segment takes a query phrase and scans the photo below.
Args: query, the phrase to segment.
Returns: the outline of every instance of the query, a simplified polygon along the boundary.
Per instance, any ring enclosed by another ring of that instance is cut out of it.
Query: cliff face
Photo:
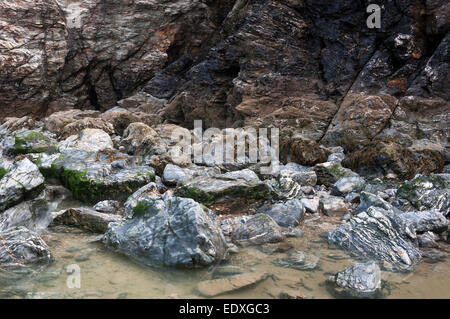
[[[284,0],[280,1],[252,0],[202,1],[198,0],[84,1],[49,0],[23,1],[2,0],[0,16],[0,106],[3,116],[22,116],[26,114],[48,114],[54,111],[69,108],[92,108],[104,110],[116,105],[117,101],[141,92],[163,100],[162,119],[191,128],[194,119],[202,119],[206,126],[224,127],[237,126],[275,126],[289,130],[290,136],[299,136],[328,146],[341,145],[350,153],[367,147],[371,150],[389,146],[414,161],[426,150],[438,153],[439,161],[449,162],[448,150],[450,106],[449,55],[450,4],[445,0],[376,1],[360,0]],[[368,3],[378,3],[382,8],[380,29],[368,29],[366,23]],[[356,157],[353,162],[374,160]]]

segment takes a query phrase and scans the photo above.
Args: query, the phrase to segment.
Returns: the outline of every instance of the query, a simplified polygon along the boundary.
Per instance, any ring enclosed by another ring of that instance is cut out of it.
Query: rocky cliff
[[[201,119],[207,127],[273,126],[283,128],[282,136],[288,145],[300,145],[294,141],[309,141],[305,145],[343,146],[348,154],[345,165],[364,172],[381,167],[409,177],[418,171],[425,172],[440,171],[450,157],[448,152],[450,103],[449,58],[450,4],[445,0],[372,0],[283,0],[279,1],[257,0],[144,0],[136,1],[2,0],[0,16],[0,105],[2,117],[32,115],[41,116],[70,108],[106,110],[119,104],[123,107],[139,107],[147,113],[158,113],[157,120],[192,127],[194,119]],[[368,29],[366,8],[371,2],[381,5],[381,29]],[[424,167],[417,170],[417,161]]]

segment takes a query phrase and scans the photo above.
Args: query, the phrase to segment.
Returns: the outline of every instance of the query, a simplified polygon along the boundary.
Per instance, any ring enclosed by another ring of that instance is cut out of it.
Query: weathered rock
[[[0,245],[0,263],[2,271],[0,275],[0,279],[2,282],[7,284],[14,280],[23,278],[23,276],[32,275],[37,273],[50,264],[54,260],[47,245],[36,233],[31,231],[24,227],[14,227],[0,233],[0,236],[2,245]]]
[[[317,184],[324,185],[328,187],[332,187],[339,179],[346,177],[358,177],[359,175],[349,169],[342,167],[339,163],[331,162],[326,162],[321,164],[315,165],[313,168],[317,175]]]
[[[331,193],[333,195],[344,195],[353,192],[359,192],[363,189],[365,185],[365,181],[363,178],[354,176],[356,177],[345,177],[338,180],[333,186]]]
[[[301,198],[301,202],[305,208],[306,210],[306,212],[308,212],[312,214],[316,214],[319,210],[320,199],[319,197],[316,197],[312,198]]]
[[[277,199],[282,200],[292,199],[297,197],[302,194],[301,186],[294,180],[290,173],[283,171],[278,175],[276,179],[273,179],[265,182],[270,187],[273,197]]]
[[[366,212],[362,212],[350,219],[347,223],[340,226],[329,233],[328,238],[329,243],[358,256],[375,260],[380,263],[386,268],[398,271],[408,271],[413,269],[421,260],[421,255],[416,245],[410,237],[415,236],[414,230],[408,229],[408,226],[404,224],[396,214],[389,212],[377,207],[370,207]]]
[[[122,218],[118,215],[102,213],[86,208],[72,208],[65,210],[53,213],[53,225],[62,225],[73,226],[88,230],[89,231],[97,233],[105,233],[110,223],[120,221]]]
[[[25,158],[13,164],[9,171],[0,179],[0,212],[16,204],[22,200],[28,198],[30,198],[40,193],[44,186],[44,179],[37,166],[27,159]]]
[[[130,195],[124,204],[125,215],[130,218],[133,214],[133,211],[140,201],[142,201],[149,197],[156,197],[161,196],[159,188],[157,184],[153,182],[143,186],[137,190],[137,191]]]
[[[113,149],[114,148],[113,143],[109,135],[105,132],[99,129],[93,129],[89,128],[81,131],[78,135],[74,135],[70,136],[65,140],[58,144],[59,151],[66,152],[74,150],[80,150],[88,152],[94,152]]]
[[[93,206],[94,210],[95,210],[102,213],[112,214],[116,214],[120,215],[121,213],[121,206],[119,202],[114,200],[104,200],[106,201],[101,201],[96,204]]]
[[[80,134],[84,129],[96,129],[101,130],[109,135],[115,134],[114,126],[106,120],[101,118],[97,118],[85,117],[87,118],[78,119],[65,125],[62,131],[58,132],[60,137],[64,139],[70,137],[68,136],[76,135]]]
[[[3,152],[8,152],[15,155],[20,154],[51,152],[56,150],[56,142],[47,136],[38,131],[26,130],[22,129],[22,130],[17,131],[10,137],[14,142],[7,148],[3,147]]]
[[[209,265],[221,261],[226,257],[227,247],[224,237],[216,222],[212,220],[206,209],[192,199],[164,196],[166,197],[149,197],[141,202],[135,207],[132,219],[127,220],[120,223],[111,223],[104,237],[105,244],[110,247],[131,257],[138,262],[148,266],[167,266],[196,267]]]
[[[277,224],[282,227],[288,227],[297,226],[304,217],[305,209],[302,204],[298,199],[292,199],[284,202],[272,203],[266,204],[258,209],[258,213],[266,214],[274,219]]]
[[[252,170],[246,170],[227,173],[210,177],[197,177],[192,180],[181,183],[176,189],[174,194],[178,196],[192,198],[197,201],[210,204],[211,203],[236,201],[249,199],[260,200],[269,199],[271,196],[271,188],[265,183],[259,180],[258,176]]]
[[[300,251],[295,251],[288,254],[286,258],[281,258],[275,259],[272,263],[277,266],[285,268],[291,268],[299,270],[314,270],[318,266],[320,258],[314,255]]]
[[[216,167],[204,167],[195,165],[184,168],[171,164],[167,164],[164,169],[163,176],[163,182],[168,185],[176,185],[185,181],[188,181],[193,178],[198,176],[209,177],[220,174],[220,169]]]
[[[328,216],[341,216],[345,215],[348,211],[348,209],[347,205],[343,199],[339,197],[328,195],[322,195],[320,198],[319,211]]]
[[[436,241],[439,239],[439,236],[434,233],[430,231],[425,232],[425,233],[418,235],[418,241],[419,247],[424,248],[438,248],[438,245]]]
[[[450,176],[447,174],[432,174],[428,176],[421,175],[417,176],[411,180],[404,183],[396,192],[396,198],[393,204],[405,211],[410,211],[436,209],[446,216],[450,213]]]
[[[299,165],[295,167],[295,166],[291,164],[296,164],[294,163],[289,163],[286,165],[282,166],[279,171],[277,176],[282,176],[289,177],[300,185],[305,186],[315,186],[317,182],[317,178],[316,174],[313,170],[303,166]]]
[[[203,296],[208,297],[212,297],[236,291],[256,284],[268,278],[268,273],[254,272],[256,273],[247,273],[235,275],[220,279],[209,280],[200,282],[197,286],[198,292]]]
[[[39,232],[47,227],[52,222],[52,216],[50,212],[50,206],[45,198],[45,194],[43,193],[36,198],[28,201],[26,201],[21,203],[8,209],[0,214],[0,232],[5,231],[11,228],[21,226],[25,227],[30,230],[35,232]]]
[[[411,212],[400,214],[399,217],[401,218],[413,229],[418,233],[422,233],[426,232],[431,231],[435,233],[440,234],[444,232],[448,229],[449,222],[443,215],[443,214],[436,210],[431,210],[427,211]]]
[[[380,293],[381,287],[381,271],[375,261],[370,261],[365,263],[358,263],[351,266],[342,271],[338,272],[331,280],[334,285],[334,289],[339,295],[344,296],[362,298],[371,298],[375,297]]]
[[[387,211],[394,212],[394,210],[399,213],[399,211],[394,209],[396,208],[379,196],[368,192],[361,192],[360,195],[360,203],[357,209],[354,213],[357,214],[361,212],[365,211],[371,207],[377,207]]]
[[[57,158],[46,158],[44,162],[41,162],[41,170],[46,176],[59,178],[64,185],[71,190],[75,198],[88,202],[96,202],[112,198],[119,200],[124,200],[137,189],[156,179],[154,171],[151,167],[136,164],[136,159],[132,157],[114,150],[108,151],[89,152],[78,150],[72,150],[58,154]]]
[[[280,160],[285,163],[288,162],[294,162],[303,165],[311,166],[316,164],[326,162],[328,154],[325,149],[321,148],[319,144],[316,141],[302,138],[303,137],[292,137],[281,141],[280,146]]]
[[[251,217],[242,224],[241,224],[233,231],[231,236],[233,241],[237,244],[244,246],[253,245],[258,245],[266,243],[274,243],[279,242],[285,240],[280,227],[270,216],[261,213]]]

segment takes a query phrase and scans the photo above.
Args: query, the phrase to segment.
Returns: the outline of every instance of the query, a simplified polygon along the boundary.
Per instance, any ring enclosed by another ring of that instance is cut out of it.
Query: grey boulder
[[[384,266],[387,270],[404,271],[410,271],[421,261],[421,255],[415,240],[415,232],[403,222],[398,215],[382,209],[378,207],[370,207],[366,212],[362,212],[352,218],[345,224],[341,225],[329,233],[328,238],[329,243],[341,249],[346,250],[355,255],[361,257],[375,260]]]
[[[297,226],[304,217],[305,209],[299,199],[292,199],[284,202],[272,203],[266,204],[258,209],[258,213],[263,213],[268,215],[273,218],[278,225],[282,227],[290,227]]]
[[[261,213],[255,215],[251,217],[243,223],[238,226],[231,235],[233,242],[242,246],[257,245],[268,243],[274,243],[279,242],[284,240],[284,236],[281,228],[276,222],[273,218],[266,214]]]
[[[165,196],[161,197],[148,197],[137,205],[132,218],[118,223],[111,223],[104,237],[104,241],[107,246],[129,256],[137,262],[147,266],[200,267],[219,262],[226,258],[228,246],[222,233],[217,224],[211,217],[207,209],[191,199]]]

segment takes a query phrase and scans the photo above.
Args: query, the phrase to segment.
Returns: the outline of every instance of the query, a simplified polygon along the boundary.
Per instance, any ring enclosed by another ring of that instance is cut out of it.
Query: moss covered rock
[[[26,130],[22,130],[14,134],[14,143],[10,149],[10,152],[15,155],[20,154],[39,153],[56,150],[56,142],[47,136],[38,131]]]

